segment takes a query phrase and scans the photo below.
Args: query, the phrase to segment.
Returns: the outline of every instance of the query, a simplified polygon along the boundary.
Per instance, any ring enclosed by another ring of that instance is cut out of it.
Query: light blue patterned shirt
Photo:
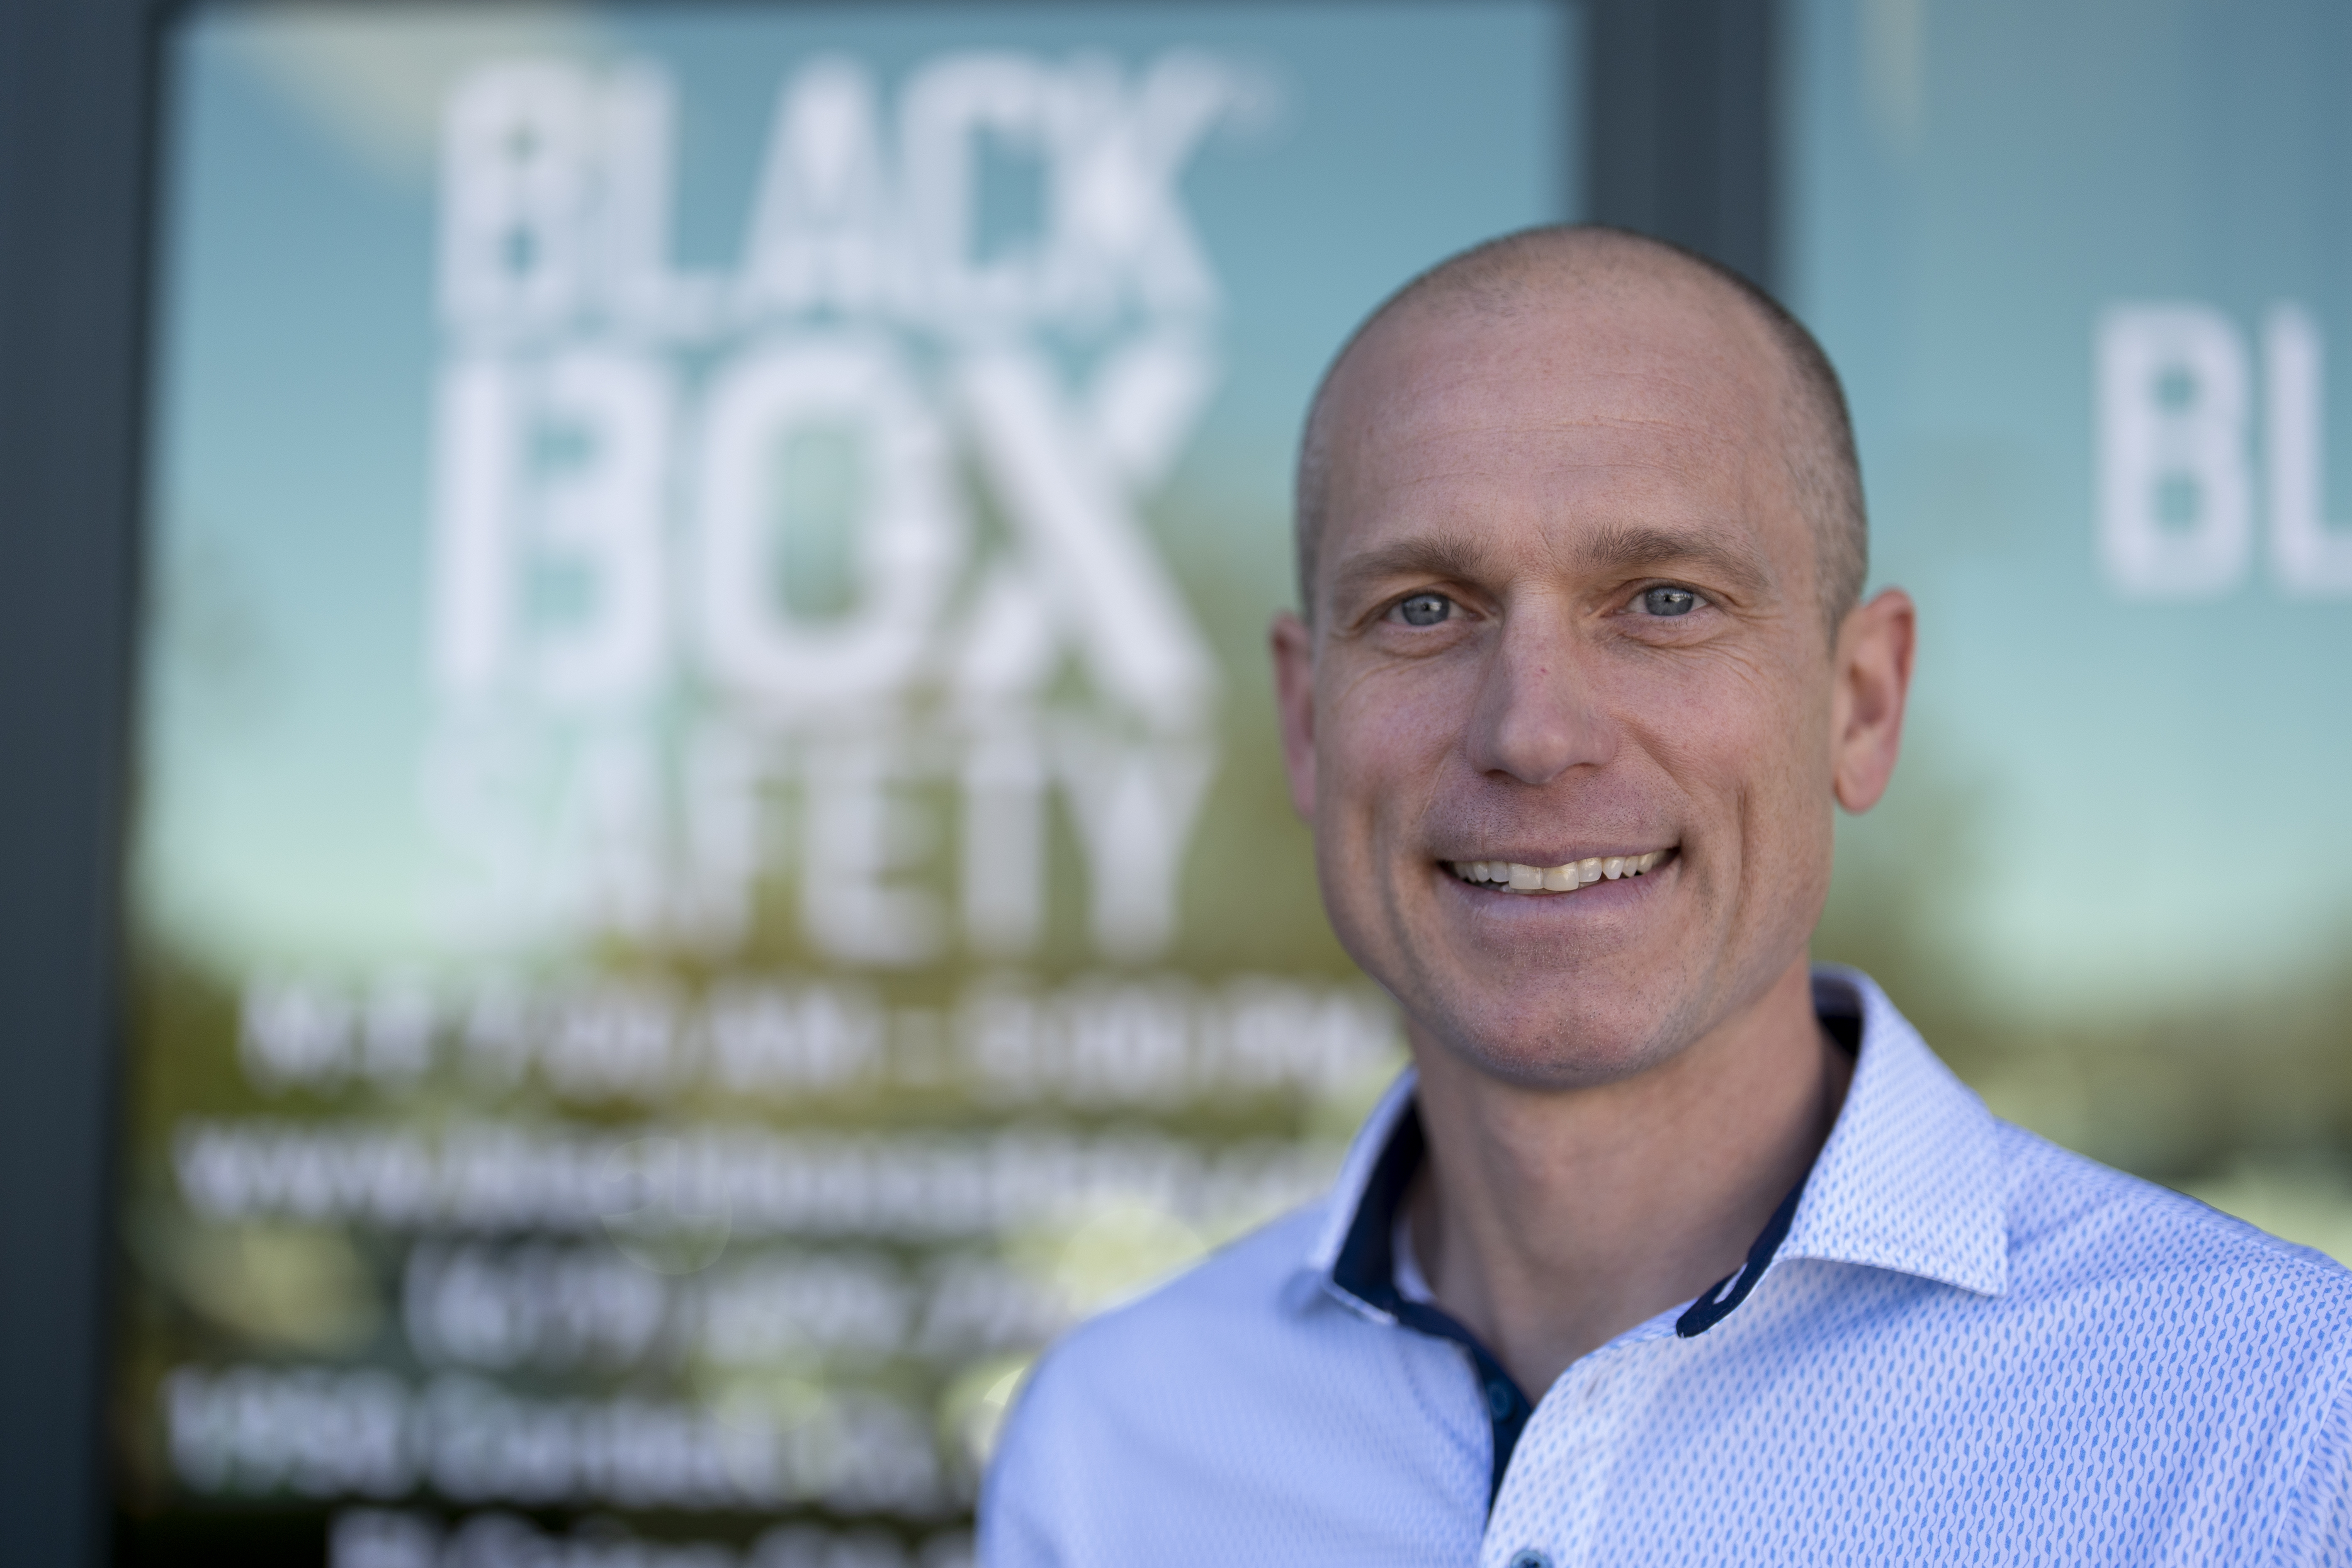
[[[1477,1564],[1485,1567],[1727,1563],[2352,1563],[2352,1273],[2182,1196],[2100,1166],[1998,1120],[1942,1065],[1873,984],[1851,972],[1820,971],[1815,1005],[1860,1052],[1845,1106],[1814,1167],[1737,1275],[1570,1365],[1530,1410],[1487,1355],[1399,1282],[1391,1212],[1419,1136],[1409,1074],[1368,1121],[1329,1197],[1242,1240],[1160,1290],[1081,1327],[1047,1354],[1017,1404],[982,1498],[981,1551],[986,1567]]]

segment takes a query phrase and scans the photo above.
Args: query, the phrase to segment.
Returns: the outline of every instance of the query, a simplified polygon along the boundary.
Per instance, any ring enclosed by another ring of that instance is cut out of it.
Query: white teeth
[[[1567,892],[1603,879],[1617,879],[1649,873],[1671,852],[1663,848],[1636,856],[1592,858],[1549,868],[1506,861],[1457,861],[1452,867],[1457,876],[1472,884],[1506,886],[1515,892]]]

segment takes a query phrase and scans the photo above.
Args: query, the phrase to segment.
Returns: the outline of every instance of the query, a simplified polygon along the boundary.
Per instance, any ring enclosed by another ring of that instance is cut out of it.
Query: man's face
[[[1663,1060],[1762,994],[1802,955],[1827,888],[1832,837],[1832,666],[1818,595],[1815,537],[1794,500],[1784,457],[1791,389],[1759,326],[1735,302],[1690,282],[1624,281],[1601,293],[1530,297],[1509,317],[1411,307],[1359,345],[1331,392],[1328,492],[1312,627],[1276,633],[1293,795],[1314,826],[1322,892],[1342,942],[1398,998],[1418,1034],[1509,1081],[1559,1089],[1610,1081]],[[1648,856],[1647,872],[1538,892],[1471,878]]]

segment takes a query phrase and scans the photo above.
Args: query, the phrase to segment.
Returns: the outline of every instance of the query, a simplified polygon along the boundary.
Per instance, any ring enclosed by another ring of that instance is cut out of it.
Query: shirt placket
[[[1530,1415],[1489,1515],[1479,1558],[1481,1568],[1579,1568],[1596,1563],[1597,1531],[1610,1477],[1617,1472],[1639,1395],[1677,1345],[1670,1324],[1651,1325],[1573,1363],[1548,1391]]]

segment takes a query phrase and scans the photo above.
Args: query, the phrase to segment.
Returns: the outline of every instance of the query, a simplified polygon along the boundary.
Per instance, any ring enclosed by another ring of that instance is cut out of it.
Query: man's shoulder
[[[2110,1167],[2004,1121],[1997,1126],[2007,1176],[2011,1259],[2021,1288],[2072,1293],[2099,1288],[2132,1291],[2160,1287],[2184,1310],[2216,1321],[2285,1314],[2302,1317],[2332,1338],[2342,1337],[2338,1326],[2352,1321],[2352,1271],[2314,1248],[2287,1241],[2175,1190]]]
[[[1452,1345],[1401,1334],[1334,1297],[1320,1248],[1328,1198],[1243,1237],[1146,1296],[1087,1321],[1046,1352],[1016,1401],[988,1473],[980,1508],[982,1561],[1003,1563],[1129,1561],[1350,1563],[1399,1561],[1399,1531],[1430,1560],[1469,1561],[1487,1483],[1484,1408]]]
[[[1181,1358],[1186,1346],[1218,1344],[1225,1354],[1263,1336],[1321,1295],[1307,1260],[1323,1224],[1329,1199],[1324,1198],[1288,1212],[1224,1246],[1130,1301],[1102,1311],[1066,1332],[1048,1352],[1046,1361],[1074,1382],[1092,1384],[1118,1370]]]
[[[1089,1450],[1108,1446],[1131,1455],[1150,1453],[1181,1468],[1235,1431],[1280,1426],[1297,1408],[1301,1388],[1334,1389],[1360,1384],[1367,1322],[1325,1289],[1328,1276],[1311,1261],[1328,1200],[1291,1213],[1226,1246],[1149,1293],[1082,1321],[1048,1348],[1028,1378],[1006,1433],[1010,1446]]]
[[[998,1533],[1076,1529],[1074,1520],[1145,1513],[1244,1487],[1280,1468],[1285,1440],[1276,1436],[1295,1425],[1303,1389],[1344,1390],[1361,1347],[1345,1326],[1360,1321],[1320,1289],[1321,1277],[1310,1262],[1326,1204],[1318,1203],[1278,1218],[1132,1301],[1101,1312],[1065,1333],[1042,1357],[1017,1397],[991,1473],[982,1515]]]

